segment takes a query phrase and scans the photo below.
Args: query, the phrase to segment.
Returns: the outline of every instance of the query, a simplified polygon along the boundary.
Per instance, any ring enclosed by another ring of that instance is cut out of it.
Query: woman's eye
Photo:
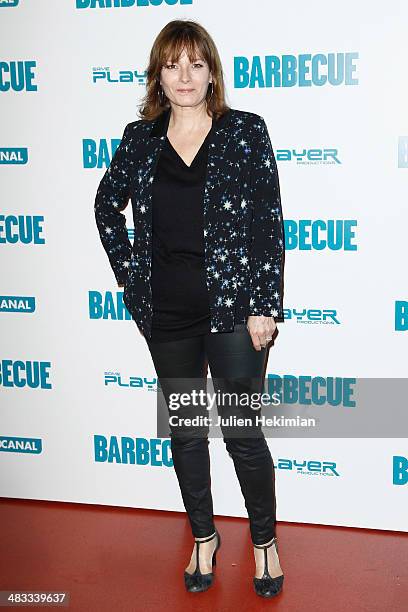
[[[194,65],[192,66],[196,67],[200,67],[199,68],[203,67],[203,64],[200,62],[196,62],[192,64]],[[165,67],[169,69],[170,69],[176,66],[176,64],[174,63],[172,64],[167,64]]]

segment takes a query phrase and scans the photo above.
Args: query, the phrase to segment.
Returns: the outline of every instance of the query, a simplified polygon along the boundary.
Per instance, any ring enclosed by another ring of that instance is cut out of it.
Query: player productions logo
[[[123,292],[110,292],[112,291],[101,292],[92,290],[88,292],[89,319],[131,320],[132,318],[123,301]]]
[[[283,308],[285,321],[292,320],[304,324],[316,324],[337,325],[341,324],[338,315],[337,309],[310,308],[304,307],[298,307],[289,309]]]
[[[325,54],[321,53],[313,54],[309,53],[298,55],[274,55],[245,57],[241,56],[234,57],[234,88],[275,88],[325,86],[347,86],[360,84],[355,74],[357,67],[357,60],[359,56],[357,52],[340,52]]]
[[[173,467],[173,461],[171,457],[170,443],[172,441],[168,439],[153,438],[149,439],[145,438],[121,437],[113,436],[107,437],[103,435],[95,434],[93,439],[94,445],[94,461],[100,463],[115,463],[131,465],[137,465],[161,467]]]
[[[408,331],[408,301],[399,300],[395,302],[395,331]]]
[[[5,359],[0,359],[0,387],[17,388],[22,388],[27,387],[33,389],[52,389],[52,385],[49,381],[51,365],[50,361],[28,361]]]
[[[408,136],[400,136],[398,142],[398,167],[401,168],[408,168]]]
[[[28,148],[0,148],[0,164],[9,165],[23,164],[27,164],[28,160]]]
[[[10,436],[0,436],[0,451],[5,452],[38,454],[42,452],[42,440],[38,438],[12,437]]]
[[[332,461],[306,460],[302,459],[302,460],[283,458],[278,458],[275,467],[280,470],[308,476],[320,476],[339,477],[340,473],[338,472],[337,463]]]
[[[22,61],[0,61],[0,92],[15,91],[37,91],[37,85],[33,82],[36,76],[35,71],[36,65],[36,61],[32,60],[28,61],[20,60]]]
[[[130,376],[124,375],[119,372],[107,371],[104,374],[104,386],[109,388],[138,389],[149,391],[157,392],[158,386],[158,381],[155,377],[151,380],[141,376]]]
[[[94,67],[92,70],[92,83],[99,83],[113,84],[122,83],[134,83],[140,85],[146,85],[146,80],[147,74],[146,70],[138,72],[137,70],[129,69],[118,69],[107,67]]]
[[[76,0],[76,9],[97,9],[122,8],[145,7],[151,6],[156,7],[161,5],[165,6],[184,5],[191,5],[194,0]]]
[[[87,169],[102,168],[107,168],[110,164],[114,154],[122,139],[101,139],[98,141],[91,139],[82,139],[83,163],[83,167]]]
[[[36,306],[35,301],[35,297],[29,296],[10,296],[0,295],[0,312],[12,312],[27,313],[31,313],[35,312]]]
[[[404,456],[393,456],[393,485],[404,485],[408,484],[408,459]]]
[[[305,148],[301,149],[276,149],[275,155],[278,161],[284,161],[293,162],[299,165],[335,165],[342,164],[339,158],[338,149],[332,148],[310,148],[308,149]]]
[[[19,0],[0,0],[0,8],[3,7],[14,7],[18,6],[19,2]]]
[[[33,244],[37,245],[41,244],[45,244],[45,240],[42,234],[44,230],[43,224],[44,220],[44,216],[4,215],[0,215],[0,244]]]
[[[324,250],[341,251],[357,251],[357,246],[355,232],[357,221],[356,219],[328,219],[330,220],[319,219],[315,220],[307,219],[296,220],[284,219],[285,237],[285,248],[288,250],[299,250],[306,251],[315,250],[320,251]]]

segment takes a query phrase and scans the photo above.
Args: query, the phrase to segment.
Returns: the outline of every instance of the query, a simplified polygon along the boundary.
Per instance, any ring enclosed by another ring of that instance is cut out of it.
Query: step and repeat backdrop
[[[184,510],[171,458],[169,439],[156,436],[157,378],[145,341],[128,313],[97,232],[93,208],[97,188],[128,123],[138,119],[137,109],[145,90],[147,60],[154,39],[165,24],[176,17],[197,20],[212,34],[222,59],[229,106],[260,114],[267,123],[279,170],[285,230],[285,320],[269,353],[267,376],[303,384],[293,403],[297,406],[316,404],[326,395],[325,410],[337,415],[353,410],[343,390],[359,379],[376,381],[407,378],[408,303],[407,263],[408,103],[406,70],[408,7],[403,1],[346,1],[335,9],[322,0],[311,2],[225,0],[0,0],[0,251],[1,257],[0,338],[0,495],[5,497],[91,503],[175,511]],[[408,507],[408,445],[403,424],[392,430],[393,401],[384,397],[380,405],[384,427],[344,431],[328,436],[267,437],[276,468],[277,520],[407,531]],[[232,461],[221,438],[210,441],[215,514],[247,517]],[[131,241],[133,236],[131,201],[124,212]]]

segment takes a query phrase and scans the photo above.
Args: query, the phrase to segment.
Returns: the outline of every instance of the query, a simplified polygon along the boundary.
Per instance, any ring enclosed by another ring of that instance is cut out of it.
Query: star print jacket
[[[261,116],[254,113],[231,108],[214,122],[209,137],[208,159],[203,196],[203,225],[205,252],[206,283],[209,297],[211,332],[232,331],[235,323],[246,322],[248,315],[273,316],[275,320],[283,320],[283,280],[284,234],[278,172],[273,150],[265,121]],[[123,300],[133,319],[146,338],[150,338],[153,311],[151,286],[152,186],[156,166],[167,132],[171,109],[166,109],[155,121],[137,120],[126,125],[122,139],[97,189],[94,207],[95,218],[100,237],[118,284],[124,287]],[[125,216],[122,212],[131,199],[134,227],[134,243],[129,242]]]

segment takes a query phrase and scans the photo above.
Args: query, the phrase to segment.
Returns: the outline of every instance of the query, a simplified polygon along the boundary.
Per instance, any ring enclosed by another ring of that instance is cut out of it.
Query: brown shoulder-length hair
[[[195,21],[177,19],[169,22],[160,32],[156,38],[151,49],[147,73],[146,93],[139,108],[139,114],[142,119],[149,120],[154,120],[166,109],[170,108],[170,102],[162,90],[160,83],[161,70],[167,61],[177,62],[184,48],[191,62],[195,60],[197,53],[206,61],[212,74],[212,88],[210,84],[206,94],[207,108],[207,114],[217,119],[229,109],[225,101],[225,91],[221,61],[214,41],[205,28]]]

